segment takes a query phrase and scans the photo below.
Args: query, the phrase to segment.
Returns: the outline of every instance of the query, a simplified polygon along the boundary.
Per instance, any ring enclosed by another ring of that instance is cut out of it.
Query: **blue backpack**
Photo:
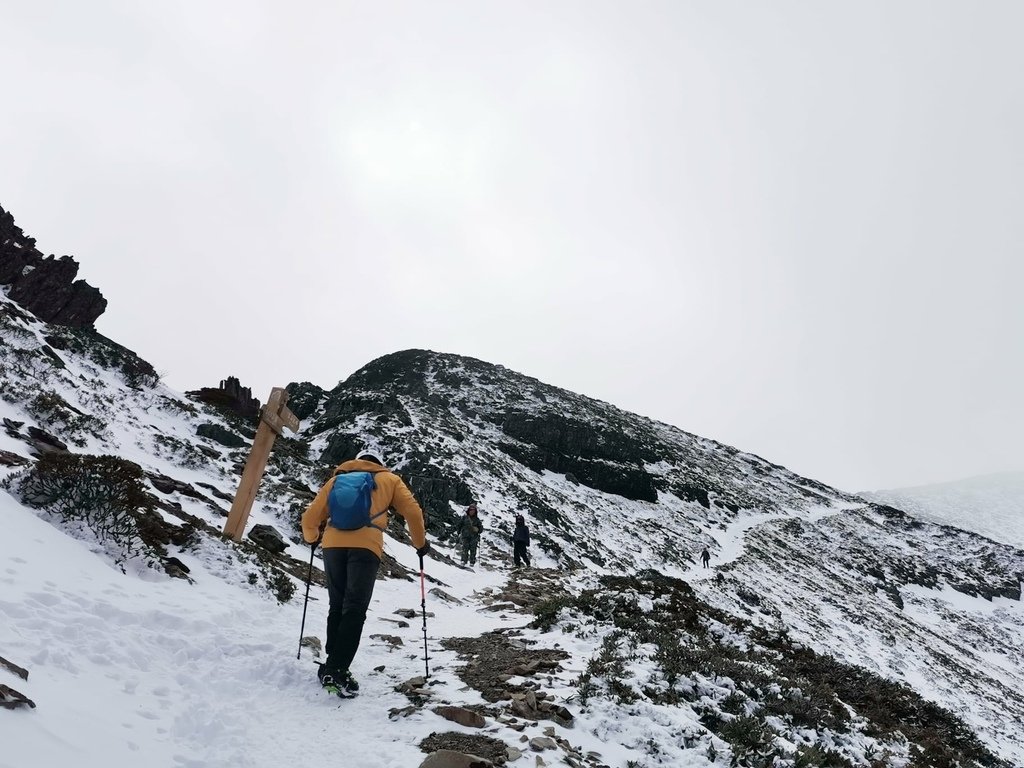
[[[356,530],[370,526],[383,530],[380,526],[374,525],[373,520],[387,512],[387,508],[372,516],[370,514],[372,498],[372,491],[377,487],[373,475],[368,472],[358,471],[337,474],[328,498],[329,521],[332,527],[342,530]]]

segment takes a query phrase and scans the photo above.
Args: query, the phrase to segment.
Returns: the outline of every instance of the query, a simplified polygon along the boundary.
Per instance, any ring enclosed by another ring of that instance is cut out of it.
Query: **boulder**
[[[462,707],[454,706],[437,706],[433,711],[437,714],[446,719],[460,724],[467,727],[478,728],[482,728],[486,726],[486,721],[484,717],[478,713]]]
[[[30,460],[12,452],[0,450],[0,466],[19,466],[29,463]]]
[[[256,543],[274,554],[279,554],[283,552],[287,549],[288,545],[282,536],[276,529],[271,526],[263,524],[257,524],[251,528],[247,535],[251,539]]]
[[[490,760],[474,755],[457,752],[450,750],[443,749],[432,753],[420,764],[420,768],[492,768],[493,764]]]
[[[317,636],[304,636],[300,642],[300,646],[311,649],[315,658],[319,658],[322,653],[322,642]]]
[[[549,749],[556,749],[558,745],[556,741],[552,738],[547,736],[540,736],[529,739],[530,748],[535,751],[540,752]]]
[[[30,426],[27,431],[29,436],[28,441],[38,455],[42,455],[46,453],[68,453],[67,444],[54,436],[34,426]]]
[[[177,493],[194,498],[201,498],[202,496],[193,486],[189,484],[158,473],[146,473],[150,482],[157,491],[166,494]]]

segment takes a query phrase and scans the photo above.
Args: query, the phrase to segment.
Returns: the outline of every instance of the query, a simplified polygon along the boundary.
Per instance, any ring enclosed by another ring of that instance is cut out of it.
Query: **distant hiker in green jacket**
[[[459,537],[461,557],[462,564],[475,565],[479,540],[483,527],[478,515],[476,504],[471,504],[466,510],[465,515],[458,521],[455,531]]]

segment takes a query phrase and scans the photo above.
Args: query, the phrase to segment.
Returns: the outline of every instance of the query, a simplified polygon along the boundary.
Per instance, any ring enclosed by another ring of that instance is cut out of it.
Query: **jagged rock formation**
[[[204,388],[186,393],[198,401],[213,405],[225,412],[231,413],[249,421],[254,421],[259,417],[260,407],[260,401],[252,396],[250,388],[241,386],[239,379],[230,375],[215,388]]]
[[[81,280],[75,280],[80,265],[70,256],[44,256],[37,250],[34,238],[25,236],[11,214],[0,207],[0,285],[10,286],[9,297],[44,321],[74,328],[90,328],[105,309],[107,302],[98,289]]]

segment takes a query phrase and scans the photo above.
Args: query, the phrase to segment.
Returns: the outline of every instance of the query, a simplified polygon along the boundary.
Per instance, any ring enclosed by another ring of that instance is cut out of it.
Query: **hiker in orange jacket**
[[[393,507],[407,522],[413,544],[422,558],[430,549],[426,540],[423,512],[405,483],[386,468],[380,456],[372,450],[363,450],[353,459],[338,466],[333,477],[324,485],[302,516],[303,538],[314,547],[320,542],[329,597],[326,643],[327,660],[317,671],[321,684],[340,695],[354,695],[359,687],[349,670],[356,653],[383,551],[383,532],[388,526],[388,510]],[[332,525],[329,498],[339,475],[349,473],[370,473],[374,486],[370,496],[369,524],[353,530],[342,530]]]

